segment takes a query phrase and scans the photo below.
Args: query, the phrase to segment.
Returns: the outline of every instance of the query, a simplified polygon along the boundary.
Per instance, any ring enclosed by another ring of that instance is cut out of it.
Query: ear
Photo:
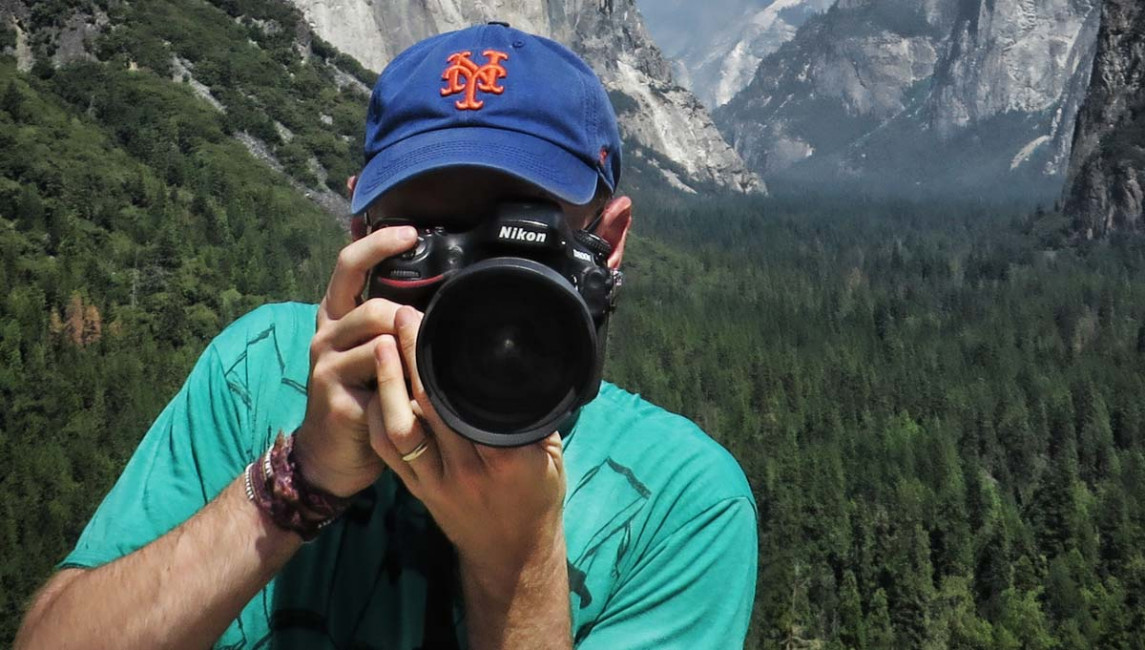
[[[363,215],[352,215],[350,222],[350,232],[352,237],[352,241],[356,241],[363,238],[368,234],[365,220]]]
[[[364,215],[351,215],[350,226],[350,232],[354,242],[368,235]],[[357,182],[357,175],[350,175],[346,181],[346,185],[348,196],[352,199]]]
[[[613,269],[619,269],[623,256],[626,239],[632,220],[632,200],[626,196],[621,196],[612,199],[607,203],[602,213],[601,221],[596,233],[607,241],[613,248],[607,262],[609,267]]]

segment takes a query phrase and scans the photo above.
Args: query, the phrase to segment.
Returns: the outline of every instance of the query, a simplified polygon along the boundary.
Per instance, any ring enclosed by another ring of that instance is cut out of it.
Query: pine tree
[[[40,196],[35,187],[27,184],[21,188],[15,208],[16,214],[14,215],[21,229],[28,231],[43,231],[45,227],[45,210]]]
[[[1076,499],[1079,473],[1076,449],[1073,438],[1066,438],[1051,461],[1051,466],[1034,495],[1030,515],[1030,520],[1040,549],[1052,558],[1076,546],[1079,526],[1077,520],[1078,506]]]
[[[878,589],[872,598],[867,624],[867,647],[871,650],[893,650],[897,647],[895,643],[895,631],[891,622],[889,613],[886,592],[882,589]]]
[[[15,122],[24,122],[27,118],[27,114],[25,106],[26,101],[22,93],[15,80],[10,80],[0,98],[0,108],[8,113]]]
[[[927,536],[921,525],[915,524],[911,529],[900,531],[896,537],[895,557],[889,567],[892,577],[889,593],[891,618],[896,635],[897,648],[921,649],[927,644],[930,626],[929,618],[930,602],[933,597],[933,573],[929,558],[930,550]]]
[[[990,621],[997,621],[1001,613],[1001,598],[1003,593],[1012,586],[1012,568],[1011,559],[1012,537],[996,493],[992,488],[988,488],[988,493],[992,496],[990,508],[982,530],[978,534],[974,587],[976,598],[986,619]]]
[[[998,623],[998,627],[1007,631],[1022,650],[1048,650],[1056,645],[1050,634],[1050,629],[1045,616],[1041,609],[1038,599],[1038,591],[1020,593],[1011,587],[1002,594],[1001,603],[1001,611]]]
[[[866,634],[860,597],[857,582],[853,572],[848,569],[844,574],[839,596],[839,640],[846,648],[858,650],[866,647]]]

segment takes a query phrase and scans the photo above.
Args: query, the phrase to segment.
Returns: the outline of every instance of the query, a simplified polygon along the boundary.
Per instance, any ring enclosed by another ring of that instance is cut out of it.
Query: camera
[[[419,233],[416,245],[405,253],[384,260],[371,271],[367,295],[413,306],[424,312],[416,350],[418,371],[429,399],[446,424],[461,435],[481,444],[503,447],[529,444],[547,436],[599,393],[608,320],[615,307],[622,275],[606,265],[612,246],[589,229],[572,231],[559,206],[547,201],[517,201],[498,204],[491,215],[467,227],[431,224],[408,219],[386,218],[373,226],[414,225]]]

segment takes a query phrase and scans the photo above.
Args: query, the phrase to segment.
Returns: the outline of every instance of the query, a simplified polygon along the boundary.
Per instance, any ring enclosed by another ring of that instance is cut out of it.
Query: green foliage
[[[98,41],[99,57],[116,66],[141,68],[141,74],[171,78],[176,60],[187,69],[186,76],[207,87],[213,97],[223,105],[227,117],[218,124],[225,134],[244,132],[266,144],[292,178],[309,188],[321,185],[314,166],[324,169],[327,188],[340,193],[346,177],[355,172],[364,131],[366,92],[357,86],[339,80],[340,70],[371,86],[376,77],[319,39],[313,39],[308,50],[295,36],[303,28],[300,15],[284,3],[261,0],[222,0],[190,3],[165,0],[121,6],[115,17],[116,26]]]
[[[180,84],[91,62],[61,69],[45,80],[17,73],[11,61],[0,63],[0,240],[0,404],[0,455],[7,464],[0,476],[0,545],[13,550],[0,565],[0,646],[11,640],[26,600],[68,550],[151,421],[182,380],[207,340],[238,315],[268,300],[319,298],[344,235],[335,220],[288,187],[286,179],[262,166],[224,132],[223,118]]]
[[[746,470],[760,507],[760,578],[749,648],[858,647],[867,648],[1124,647],[1145,632],[1127,586],[1145,543],[1140,355],[1145,303],[1145,242],[1130,240],[1073,249],[1048,249],[1035,224],[1053,215],[1015,218],[973,206],[843,202],[821,197],[756,201],[664,201],[645,191],[636,200],[638,236],[629,240],[626,289],[609,344],[608,377],[694,419],[733,452]]]
[[[18,36],[15,28],[9,25],[0,25],[0,50],[16,47],[18,40]]]
[[[367,69],[355,59],[338,51],[330,44],[315,35],[312,37],[311,48],[314,54],[327,62],[332,64],[339,69],[349,74],[362,83],[369,87],[373,86],[377,80],[378,73]]]
[[[668,161],[633,148],[627,179],[637,179],[637,233],[628,241],[626,286],[609,345],[607,377],[695,420],[741,460],[760,509],[760,581],[748,648],[1143,648],[1145,621],[1145,385],[1139,370],[1145,354],[1145,243],[1130,238],[1069,250],[1066,219],[1044,211],[1020,220],[980,206],[839,201],[812,195],[756,201],[682,200],[659,189],[655,167],[674,169]],[[367,97],[345,73],[368,85],[374,76],[317,38],[307,48],[296,10],[272,0],[106,3],[110,26],[97,41],[98,60],[56,69],[42,59],[29,76],[0,58],[0,374],[1,548],[19,550],[0,561],[0,645],[11,640],[26,600],[68,550],[151,421],[180,384],[207,340],[235,318],[268,300],[319,298],[344,233],[292,186],[340,185],[356,166]],[[49,29],[90,2],[56,0],[36,4],[31,29]],[[243,133],[263,142],[287,172],[280,175],[252,158],[234,137]],[[193,79],[226,108],[221,112],[197,95]]]

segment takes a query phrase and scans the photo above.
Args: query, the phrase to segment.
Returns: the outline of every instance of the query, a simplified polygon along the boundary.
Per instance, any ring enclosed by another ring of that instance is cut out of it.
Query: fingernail
[[[382,363],[386,362],[387,358],[391,353],[391,344],[394,340],[391,335],[382,335],[380,342],[375,348],[375,355],[377,360]]]
[[[411,226],[401,226],[396,234],[399,239],[404,242],[414,241],[417,237],[417,232],[415,228]]]

